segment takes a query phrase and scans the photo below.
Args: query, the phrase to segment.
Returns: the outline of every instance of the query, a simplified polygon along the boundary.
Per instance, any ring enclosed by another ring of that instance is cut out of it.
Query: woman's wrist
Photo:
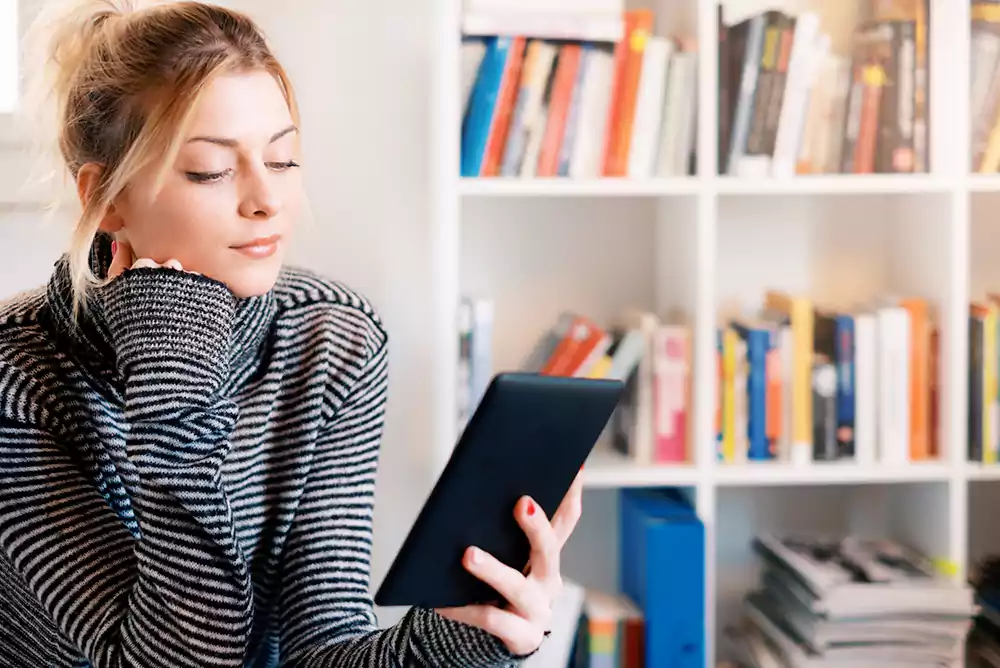
[[[208,277],[167,268],[133,268],[126,271],[98,291],[98,297],[117,354],[119,371],[127,377],[139,363],[155,363],[159,358],[165,361],[191,359],[221,374],[228,364],[236,299],[225,285]]]

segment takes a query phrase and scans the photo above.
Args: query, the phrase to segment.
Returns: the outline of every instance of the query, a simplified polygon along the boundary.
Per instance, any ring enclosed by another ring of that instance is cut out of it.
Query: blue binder
[[[704,668],[705,654],[704,552],[705,548],[704,525],[686,499],[676,490],[627,489],[620,492],[620,524],[621,534],[619,568],[620,587],[643,611],[645,623],[645,666],[669,666],[673,668]]]

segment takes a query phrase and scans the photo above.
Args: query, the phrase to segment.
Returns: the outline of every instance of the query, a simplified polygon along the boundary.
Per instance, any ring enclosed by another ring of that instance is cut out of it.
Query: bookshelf
[[[435,15],[433,86],[430,101],[431,269],[435,284],[433,401],[434,411],[434,475],[443,465],[455,440],[458,350],[456,326],[459,299],[466,294],[486,295],[495,303],[494,362],[497,369],[516,367],[562,308],[572,308],[598,319],[614,319],[624,308],[636,306],[660,313],[679,308],[689,316],[693,355],[691,464],[637,466],[599,446],[585,470],[587,490],[584,517],[563,558],[567,576],[614,589],[615,490],[624,487],[667,486],[689,490],[706,528],[706,667],[726,658],[720,631],[734,616],[755,575],[749,541],[757,531],[870,531],[908,541],[940,562],[957,579],[964,579],[978,557],[1000,548],[995,509],[1000,508],[1000,467],[967,462],[969,302],[1000,286],[1000,175],[969,173],[969,7],[960,1],[929,0],[929,164],[926,173],[797,175],[789,177],[743,177],[718,174],[717,8],[722,1],[729,22],[776,4],[792,12],[863,4],[797,0],[771,4],[746,0],[653,0],[642,5],[657,10],[656,33],[686,35],[698,42],[696,169],[690,176],[637,178],[546,178],[464,177],[460,176],[460,68],[461,0],[440,0]],[[886,292],[923,297],[933,305],[940,331],[939,458],[934,461],[892,464],[840,462],[723,464],[717,461],[714,413],[716,324],[727,302],[753,306],[769,287],[799,292],[830,303],[850,303]],[[825,23],[854,25],[849,13],[823,17]],[[831,29],[835,47],[844,36]]]

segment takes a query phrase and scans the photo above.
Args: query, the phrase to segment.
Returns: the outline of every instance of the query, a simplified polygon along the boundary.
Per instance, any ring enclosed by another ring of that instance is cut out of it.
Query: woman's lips
[[[249,257],[256,259],[263,259],[271,256],[276,252],[281,238],[278,234],[272,236],[255,239],[247,243],[236,246],[232,246],[233,249]]]

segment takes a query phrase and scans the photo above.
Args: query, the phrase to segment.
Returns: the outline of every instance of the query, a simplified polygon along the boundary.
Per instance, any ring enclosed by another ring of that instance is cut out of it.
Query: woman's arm
[[[0,548],[58,626],[95,668],[242,667],[254,612],[249,570],[235,539],[231,510],[218,476],[237,414],[236,406],[218,396],[218,389],[227,372],[235,300],[225,286],[209,279],[166,269],[131,270],[104,288],[99,303],[108,324],[125,390],[124,415],[116,419],[112,410],[98,418],[121,424],[129,461],[134,465],[131,502],[141,530],[141,540],[134,540],[92,483],[84,479],[70,454],[96,433],[72,434],[46,424],[47,435],[26,426],[5,425],[0,455]],[[56,400],[65,414],[93,411],[67,397]]]
[[[372,540],[373,497],[387,391],[387,354],[385,343],[370,357],[344,398],[335,418],[315,444],[310,475],[284,550],[280,618],[282,668],[356,668],[408,666],[454,668],[514,666],[519,662],[496,637],[471,626],[445,618],[432,610],[411,609],[399,623],[388,629],[378,630],[369,591],[369,575]]]

